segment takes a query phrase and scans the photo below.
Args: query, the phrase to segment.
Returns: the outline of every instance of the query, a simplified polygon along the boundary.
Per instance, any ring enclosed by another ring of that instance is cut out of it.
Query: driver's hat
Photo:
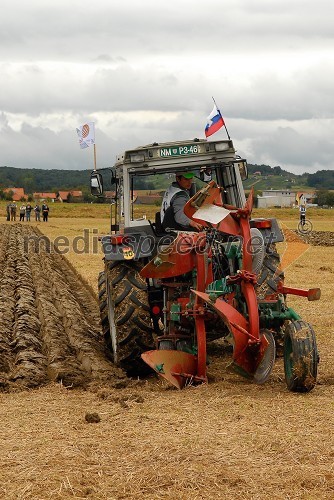
[[[181,177],[181,176],[187,179],[191,179],[196,175],[192,172],[186,171],[184,172],[176,172],[176,177]]]

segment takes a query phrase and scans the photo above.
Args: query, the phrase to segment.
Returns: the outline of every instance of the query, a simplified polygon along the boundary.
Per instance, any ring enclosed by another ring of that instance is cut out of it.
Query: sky
[[[207,0],[203,2],[192,0],[93,0],[56,0],[1,0],[0,39],[0,164],[20,168],[65,169],[93,169],[93,148],[80,149],[75,128],[93,120],[96,130],[96,158],[98,167],[112,166],[118,153],[149,143],[204,138],[204,129],[213,106],[212,95],[218,104],[238,154],[254,164],[278,166],[296,174],[334,168],[334,0]],[[226,130],[222,129],[208,139],[226,139]]]

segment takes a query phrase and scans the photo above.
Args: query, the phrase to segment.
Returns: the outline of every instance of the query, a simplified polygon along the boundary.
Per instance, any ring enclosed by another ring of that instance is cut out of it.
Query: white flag
[[[95,123],[93,122],[89,122],[85,124],[76,129],[79,139],[79,144],[81,149],[83,149],[95,144]]]

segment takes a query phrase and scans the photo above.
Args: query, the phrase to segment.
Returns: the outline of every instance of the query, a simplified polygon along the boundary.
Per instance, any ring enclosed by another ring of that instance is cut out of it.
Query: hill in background
[[[0,188],[23,187],[26,193],[41,192],[56,192],[60,190],[72,190],[79,189],[85,192],[89,191],[90,170],[66,170],[24,169],[4,166],[6,167],[0,167]],[[305,173],[301,175],[295,175],[280,168],[279,166],[273,167],[266,165],[258,165],[248,164],[249,178],[243,183],[246,190],[250,189],[253,185],[256,192],[271,189],[290,189],[294,191],[307,190],[330,189],[334,189],[334,170],[324,170],[311,174]],[[143,186],[138,185],[138,189],[158,189],[162,186],[157,185],[151,179],[149,183],[143,178],[142,182]]]
[[[309,191],[314,191],[320,189],[334,189],[334,170],[325,170],[319,171],[313,174],[305,173],[298,175],[294,174],[282,169],[279,166],[273,167],[266,165],[256,165],[248,164],[248,168],[249,174],[248,179],[243,183],[246,190],[251,188],[253,186],[255,191],[260,192],[264,190],[276,189],[280,190],[287,189],[294,191],[298,191],[302,190]]]
[[[0,185],[2,188],[19,187],[23,187],[26,193],[41,192],[56,192],[60,190],[89,189],[90,170],[60,170],[30,169],[25,169],[9,167],[0,167]]]

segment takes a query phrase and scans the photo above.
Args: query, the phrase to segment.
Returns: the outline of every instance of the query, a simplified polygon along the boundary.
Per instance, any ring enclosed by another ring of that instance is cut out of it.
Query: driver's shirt
[[[185,215],[183,210],[186,203],[190,198],[189,194],[187,190],[181,188],[177,182],[173,182],[166,191],[163,198],[160,214],[163,228],[168,228],[166,227],[182,230],[189,230],[190,219]]]

